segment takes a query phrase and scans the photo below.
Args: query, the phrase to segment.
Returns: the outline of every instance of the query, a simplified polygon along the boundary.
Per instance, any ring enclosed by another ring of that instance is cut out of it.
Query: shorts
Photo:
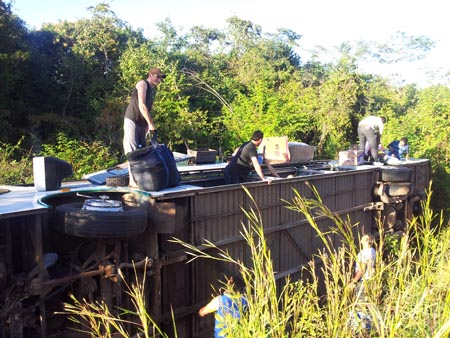
[[[124,130],[123,147],[125,155],[132,151],[146,146],[146,135],[147,131],[145,127],[139,126],[135,124],[135,122],[128,118],[124,118]]]

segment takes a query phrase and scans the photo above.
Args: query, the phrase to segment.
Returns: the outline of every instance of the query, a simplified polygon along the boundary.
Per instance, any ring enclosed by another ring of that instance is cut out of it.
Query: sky
[[[148,39],[157,36],[156,23],[169,19],[179,33],[195,25],[221,29],[227,26],[226,19],[235,16],[261,26],[263,33],[275,33],[278,28],[289,29],[301,35],[299,53],[303,61],[307,60],[311,50],[318,50],[319,46],[331,51],[344,42],[355,42],[359,40],[382,42],[386,42],[399,31],[415,36],[426,36],[435,42],[435,47],[423,61],[391,65],[365,64],[361,70],[385,76],[400,73],[397,83],[416,83],[421,87],[444,82],[444,77],[450,70],[450,21],[447,16],[450,11],[450,0],[307,0],[280,0],[274,1],[250,0],[111,0],[110,7],[121,20],[125,21],[135,29],[142,28]],[[74,1],[60,0],[2,0],[12,3],[13,12],[23,20],[30,29],[39,29],[43,23],[56,23],[60,20],[74,21],[78,19],[91,17],[87,8],[109,0],[78,0]],[[430,82],[430,73],[434,79]]]

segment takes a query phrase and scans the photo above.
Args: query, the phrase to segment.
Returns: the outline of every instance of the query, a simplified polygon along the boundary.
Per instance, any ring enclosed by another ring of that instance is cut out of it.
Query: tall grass
[[[409,223],[403,234],[398,237],[383,232],[383,226],[379,221],[378,229],[376,273],[373,278],[365,282],[368,293],[365,301],[357,301],[350,283],[359,247],[358,225],[341,218],[326,207],[315,189],[314,197],[306,200],[297,192],[292,201],[286,201],[286,207],[304,214],[323,244],[323,249],[317,252],[309,264],[303,267],[302,280],[294,282],[286,279],[283,287],[278,291],[269,250],[265,239],[263,221],[253,198],[254,207],[244,211],[247,221],[243,223],[241,234],[250,249],[252,262],[249,267],[235,259],[227,252],[207,241],[201,249],[178,240],[174,240],[186,247],[193,260],[200,258],[219,260],[237,265],[245,283],[247,291],[248,309],[239,321],[231,319],[227,322],[229,337],[424,337],[448,337],[450,330],[450,294],[448,286],[450,279],[450,268],[448,261],[450,250],[450,231],[443,227],[442,217],[438,227],[432,227],[435,215],[430,208],[431,192],[422,204],[423,214]],[[333,225],[325,231],[321,230],[315,219],[320,216],[329,218]],[[357,320],[359,314],[365,315],[369,323]],[[332,238],[339,238],[340,246],[335,246]],[[208,253],[211,247],[217,253],[213,256]],[[319,285],[323,285],[324,293],[319,292]]]
[[[199,259],[213,259],[236,265],[245,284],[248,306],[240,320],[224,317],[227,337],[241,338],[260,337],[294,338],[301,337],[343,337],[401,337],[442,338],[450,335],[450,267],[448,261],[450,250],[450,230],[443,226],[442,214],[438,226],[431,226],[436,216],[430,208],[431,192],[422,204],[423,214],[410,222],[402,235],[397,237],[383,233],[383,226],[379,221],[378,230],[376,272],[374,277],[366,282],[367,298],[363,301],[357,301],[350,283],[362,233],[358,233],[358,224],[351,224],[349,219],[342,219],[326,207],[315,189],[311,187],[315,193],[312,199],[305,199],[297,192],[292,201],[285,201],[286,207],[304,214],[323,244],[323,249],[317,252],[308,264],[303,267],[301,279],[295,282],[286,277],[283,284],[276,280],[269,248],[265,239],[263,222],[257,206],[251,195],[247,192],[255,206],[244,211],[247,220],[242,223],[241,235],[246,242],[251,253],[251,263],[247,265],[231,256],[228,252],[205,240],[204,245],[197,247],[177,239],[172,239],[185,247],[192,260]],[[137,280],[135,285],[128,287],[136,311],[122,311],[135,315],[141,321],[129,322],[113,316],[102,307],[94,307],[90,304],[77,302],[65,309],[77,320],[81,316],[85,325],[98,337],[110,337],[104,334],[111,328],[128,338],[124,324],[138,325],[140,332],[149,337],[148,327],[158,328],[147,313],[143,288]],[[334,224],[324,232],[316,222],[317,216],[329,218]],[[157,331],[165,338],[164,333]],[[207,252],[215,252],[214,256]]]
[[[0,141],[0,185],[5,184],[5,185],[22,184],[29,184],[33,183],[32,153],[31,150],[27,151],[21,147],[25,137],[21,137],[14,146]]]
[[[146,273],[137,273],[136,267],[134,271],[135,278],[134,282],[130,284],[126,281],[121,270],[119,270],[119,275],[126,289],[125,292],[130,298],[133,309],[124,309],[122,308],[110,309],[105,302],[88,302],[86,299],[78,300],[75,296],[71,295],[71,303],[64,304],[64,310],[61,314],[68,315],[70,320],[76,324],[75,330],[81,333],[89,335],[96,338],[112,338],[119,337],[130,338],[134,337],[147,338],[156,337],[169,338],[160,328],[147,311],[146,296],[145,298]],[[177,338],[176,330],[174,330],[175,336],[171,338]],[[137,276],[143,276],[141,279]],[[174,324],[174,317],[172,319]]]

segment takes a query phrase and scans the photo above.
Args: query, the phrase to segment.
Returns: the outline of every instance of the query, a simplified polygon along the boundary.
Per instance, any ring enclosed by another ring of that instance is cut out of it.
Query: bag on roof
[[[175,159],[173,154],[167,146],[163,144],[158,144],[156,140],[157,136],[156,133],[150,141],[151,145],[147,147],[130,152],[127,156],[130,166],[131,175],[132,175],[140,190],[151,191],[158,191],[179,185],[181,179],[176,164]]]

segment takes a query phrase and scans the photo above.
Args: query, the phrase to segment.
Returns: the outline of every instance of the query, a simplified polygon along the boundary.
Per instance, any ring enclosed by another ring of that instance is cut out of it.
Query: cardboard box
[[[277,163],[284,163],[289,162],[290,158],[289,154],[288,141],[288,136],[281,136],[279,137],[270,137],[264,138],[262,142],[259,147],[259,152],[264,152],[265,160],[272,164]]]
[[[290,162],[293,163],[307,162],[313,160],[314,157],[315,147],[302,142],[288,142],[288,146],[290,157]]]
[[[216,161],[217,150],[213,149],[205,148],[200,148],[196,150],[191,149],[187,149],[187,154],[193,156],[196,164],[215,163]]]
[[[360,165],[364,164],[364,151],[362,150],[349,150],[347,151],[343,151],[339,152],[339,166],[353,166]]]

